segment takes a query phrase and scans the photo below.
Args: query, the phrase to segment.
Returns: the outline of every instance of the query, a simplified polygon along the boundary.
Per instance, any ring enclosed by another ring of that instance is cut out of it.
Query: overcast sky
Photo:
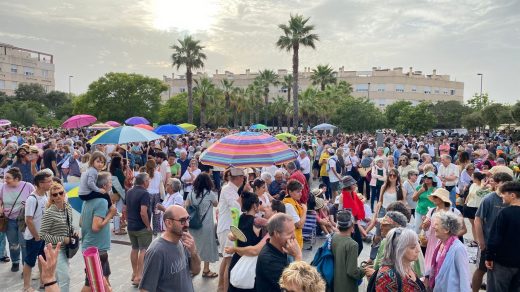
[[[277,25],[287,22],[290,14],[298,13],[310,17],[320,38],[315,51],[308,49],[300,50],[300,67],[314,67],[318,64],[329,64],[336,69],[344,65],[346,70],[369,70],[373,67],[390,68],[394,67],[413,68],[430,74],[434,68],[440,74],[450,74],[452,79],[465,82],[465,99],[480,91],[479,73],[483,73],[483,88],[495,101],[513,103],[520,99],[520,1],[516,0],[314,0],[112,0],[91,0],[81,1],[59,0],[34,1],[28,0],[0,1],[0,42],[53,54],[56,68],[55,77],[57,90],[68,91],[68,76],[73,74],[72,91],[77,94],[86,91],[88,84],[108,72],[133,72],[160,78],[164,75],[181,73],[172,68],[170,58],[172,51],[169,47],[178,39],[189,33],[201,40],[208,57],[205,70],[210,73],[227,70],[242,74],[248,68],[254,71],[265,69],[291,69],[291,55],[276,48],[275,43],[281,33]]]

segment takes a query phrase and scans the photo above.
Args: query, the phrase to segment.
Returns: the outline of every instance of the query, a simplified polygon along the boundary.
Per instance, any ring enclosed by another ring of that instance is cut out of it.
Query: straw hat
[[[436,197],[443,201],[443,202],[448,203],[451,205],[451,202],[449,197],[450,193],[449,191],[443,188],[439,188],[435,190],[428,198],[433,202],[432,197]]]
[[[315,201],[315,208],[313,209],[318,210],[319,210],[325,206],[324,200],[320,198],[316,198]]]
[[[316,197],[318,197],[323,194],[323,190],[321,189],[313,189],[312,191],[311,189],[311,194],[315,196]]]

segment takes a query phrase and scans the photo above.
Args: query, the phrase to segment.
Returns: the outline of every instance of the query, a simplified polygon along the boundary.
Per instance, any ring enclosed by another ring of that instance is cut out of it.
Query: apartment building
[[[422,101],[428,101],[432,102],[454,100],[463,103],[464,87],[464,82],[451,80],[449,75],[440,74],[434,69],[431,74],[425,74],[420,71],[414,71],[412,67],[405,73],[402,67],[390,69],[383,69],[375,67],[370,71],[347,71],[341,66],[334,74],[339,81],[345,81],[351,84],[353,91],[352,95],[356,97],[366,97],[373,101],[376,105],[382,108],[398,100],[406,100],[416,104]],[[238,74],[228,71],[221,73],[217,71],[210,78],[218,87],[223,79],[234,80],[234,86],[245,88],[252,83],[259,74],[248,69],[244,73]],[[169,86],[169,90],[163,93],[162,98],[166,101],[170,96],[187,91],[185,76],[172,74],[171,78],[164,75],[163,81]],[[312,85],[310,78],[312,74],[311,68],[305,67],[303,72],[299,73],[299,86],[301,91]],[[270,99],[286,95],[288,91],[280,86],[270,86]],[[284,69],[280,69],[276,72],[281,80],[292,71]],[[206,73],[198,72],[192,77],[196,79],[207,75]]]
[[[34,83],[42,85],[47,92],[51,91],[55,89],[55,81],[54,77],[55,69],[53,55],[28,49],[21,48],[8,44],[0,43],[0,90],[8,95],[14,95],[16,90],[21,83]]]

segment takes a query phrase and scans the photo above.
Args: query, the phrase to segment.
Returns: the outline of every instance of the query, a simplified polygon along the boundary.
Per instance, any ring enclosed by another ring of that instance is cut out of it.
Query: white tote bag
[[[230,278],[230,282],[235,288],[244,289],[250,289],[254,288],[256,273],[257,256],[242,256],[235,265],[231,271]]]

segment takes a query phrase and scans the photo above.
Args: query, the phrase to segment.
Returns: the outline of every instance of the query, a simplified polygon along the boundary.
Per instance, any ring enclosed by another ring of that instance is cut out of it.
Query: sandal
[[[114,231],[114,234],[117,235],[125,235],[128,233],[124,230],[119,230],[121,231]]]
[[[207,278],[214,278],[218,277],[218,274],[211,271],[206,271],[202,273],[202,277]]]
[[[10,258],[7,256],[2,257],[0,258],[0,262],[4,262],[5,263],[10,262]]]

